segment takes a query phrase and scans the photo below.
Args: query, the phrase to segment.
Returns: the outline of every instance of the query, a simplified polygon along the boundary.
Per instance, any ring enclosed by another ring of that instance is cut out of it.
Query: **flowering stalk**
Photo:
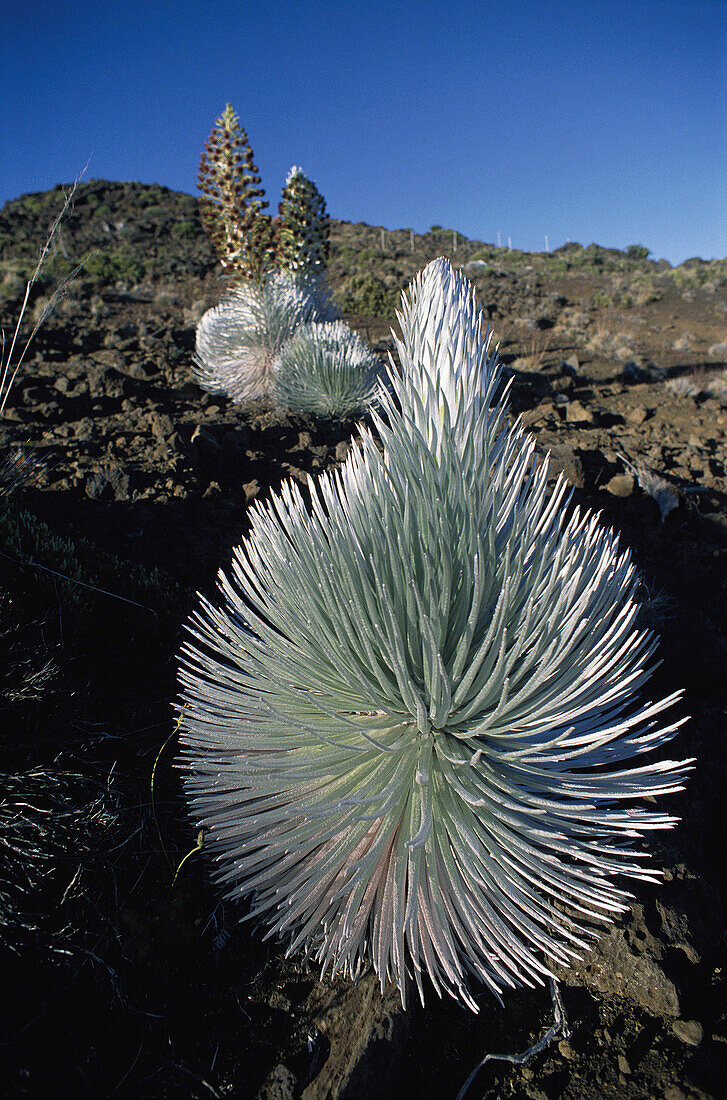
[[[291,273],[319,279],[325,272],[329,250],[330,220],[327,214],[325,201],[314,183],[306,177],[299,167],[293,166],[288,175],[279,207],[278,248],[278,260],[281,268]]]
[[[215,859],[215,876],[230,897],[252,896],[251,918],[266,921],[271,934],[318,960],[324,973],[357,975],[368,966],[399,985],[403,1002],[412,978],[423,998],[423,978],[477,1010],[466,979],[473,974],[493,991],[545,981],[552,963],[567,964],[587,949],[595,935],[593,924],[626,910],[628,896],[614,876],[656,880],[635,843],[645,832],[675,823],[641,799],[681,790],[689,762],[633,760],[671,740],[681,722],[658,723],[680,693],[654,703],[641,699],[656,642],[636,626],[635,573],[628,553],[592,513],[569,509],[563,480],[547,495],[547,465],[535,467],[533,440],[507,419],[506,390],[469,283],[444,260],[436,260],[419,275],[403,300],[399,357],[373,416],[381,445],[366,428],[342,469],[310,481],[311,508],[294,482],[251,510],[251,531],[219,583],[219,607],[202,599],[182,652],[182,764],[193,817]]]
[[[207,140],[200,162],[198,186],[203,195],[198,202],[203,226],[213,243],[222,265],[240,278],[259,282],[272,265],[275,257],[275,232],[271,218],[263,213],[269,204],[263,199],[265,194],[248,139],[232,106],[228,103]]]

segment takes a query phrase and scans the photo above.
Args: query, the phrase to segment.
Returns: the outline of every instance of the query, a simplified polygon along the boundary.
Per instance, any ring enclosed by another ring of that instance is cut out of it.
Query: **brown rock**
[[[648,416],[648,412],[643,406],[636,406],[625,409],[623,414],[627,422],[635,426],[637,426],[644,422]]]
[[[684,1044],[695,1047],[701,1044],[703,1036],[703,1029],[701,1024],[695,1020],[680,1020],[673,1021],[672,1028],[674,1033]]]
[[[408,1020],[401,1007],[398,989],[390,986],[382,997],[375,973],[369,973],[354,985],[343,981],[332,986],[320,985],[315,988],[308,1006],[318,1030],[324,1034],[330,1044],[330,1053],[319,1073],[302,1093],[302,1100],[377,1100],[383,1095],[406,1095],[399,1086],[403,1071],[402,1044]],[[386,1081],[386,1090],[382,1093],[382,1081]]]
[[[586,984],[603,992],[626,998],[646,1009],[651,1014],[678,1018],[680,1010],[678,994],[675,985],[666,975],[656,959],[645,953],[634,954],[627,943],[621,928],[612,928],[603,936],[586,962],[583,976]]]
[[[583,488],[585,475],[582,462],[578,456],[574,454],[572,447],[566,444],[558,444],[549,449],[549,470],[552,477],[562,472],[569,483]]]
[[[269,1075],[258,1094],[258,1100],[293,1100],[297,1083],[297,1079],[287,1066],[281,1063],[276,1065]]]
[[[594,419],[593,414],[590,410],[586,408],[578,400],[574,400],[565,405],[565,419],[567,423],[592,423]]]
[[[630,474],[616,474],[608,481],[604,487],[606,491],[619,498],[626,498],[632,494],[634,487],[634,477]]]
[[[558,1048],[560,1053],[566,1060],[571,1061],[575,1058],[575,1053],[569,1041],[563,1038],[558,1044]]]

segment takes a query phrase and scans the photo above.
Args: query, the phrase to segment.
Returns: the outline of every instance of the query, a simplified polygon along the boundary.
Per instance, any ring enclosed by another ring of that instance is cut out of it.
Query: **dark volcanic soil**
[[[173,765],[176,658],[185,619],[246,530],[246,507],[291,476],[300,479],[345,460],[354,426],[288,417],[265,406],[247,410],[202,393],[189,379],[196,320],[221,294],[212,253],[200,231],[193,199],[157,188],[95,181],[82,187],[48,275],[30,304],[37,317],[56,279],[93,246],[96,257],[34,339],[0,423],[0,456],[13,443],[28,444],[42,455],[46,468],[0,512],[0,635],[5,645],[0,717],[6,792],[0,807],[8,856],[0,881],[10,1022],[2,1043],[5,1095],[32,1097],[188,1097],[287,1098],[452,1097],[483,1053],[524,1051],[552,1023],[547,991],[519,991],[500,1007],[483,991],[479,1017],[435,998],[402,1014],[391,990],[382,999],[369,975],[358,984],[321,982],[310,968],[283,954],[217,899],[200,852],[188,859],[173,886],[175,868],[194,845]],[[494,249],[489,259],[469,266],[513,374],[513,406],[575,486],[575,496],[621,532],[643,575],[644,615],[663,636],[650,697],[685,688],[682,712],[692,715],[673,751],[698,760],[686,793],[670,801],[682,824],[650,842],[665,883],[636,888],[633,909],[561,983],[572,1034],[523,1066],[489,1063],[472,1087],[470,1098],[722,1097],[727,1077],[725,725],[727,490],[727,289],[710,269],[626,263],[607,249],[572,267],[565,257],[509,257]],[[411,253],[409,232],[388,235],[379,259],[380,229],[335,223],[331,272],[340,299],[390,308],[376,281],[389,291],[437,253],[453,255],[449,235],[426,234]],[[0,210],[0,321],[11,332],[30,260],[60,203],[55,194],[27,197]],[[347,316],[383,355],[390,346],[388,319],[358,312]],[[488,247],[459,239],[456,260],[470,261]]]

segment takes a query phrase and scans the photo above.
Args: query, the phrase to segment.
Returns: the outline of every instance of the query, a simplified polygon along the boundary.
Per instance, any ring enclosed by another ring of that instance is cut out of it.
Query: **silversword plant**
[[[396,981],[404,1002],[410,981],[424,994],[424,979],[477,1010],[467,977],[473,975],[497,994],[505,988],[543,982],[553,963],[567,964],[590,947],[597,923],[625,910],[629,897],[615,876],[656,880],[638,843],[645,832],[674,824],[650,799],[682,788],[689,762],[641,759],[670,740],[681,722],[660,719],[680,693],[652,703],[642,696],[656,642],[636,626],[635,571],[628,554],[591,513],[569,508],[564,481],[547,493],[547,466],[534,463],[534,441],[507,418],[506,391],[469,283],[441,258],[422,271],[403,300],[398,368],[390,366],[390,389],[381,391],[382,413],[372,413],[379,440],[366,428],[342,469],[311,481],[310,508],[295,482],[252,510],[251,532],[220,579],[218,605],[202,599],[182,654],[182,766],[193,816],[214,859],[214,874],[230,898],[251,897],[250,915],[287,943],[317,960],[324,973],[357,975],[372,964],[382,983]]]
[[[277,271],[270,274],[260,283],[249,282],[240,284],[215,307],[204,314],[197,327],[193,379],[208,392],[221,393],[240,403],[269,396],[273,385],[273,363],[279,351],[301,324],[317,319],[316,298],[289,276]]]
[[[301,168],[293,166],[288,175],[282,195],[277,222],[277,262],[280,269],[288,274],[315,298],[318,314],[322,321],[335,320],[337,315],[326,279],[327,263],[330,245],[330,223],[324,199],[313,182],[306,177]]]
[[[315,322],[302,326],[282,348],[273,363],[273,393],[276,404],[293,412],[311,413],[316,416],[341,419],[361,415],[373,401],[377,390],[380,361],[370,347],[342,321]]]
[[[324,199],[313,182],[307,178],[300,167],[293,166],[288,174],[279,207],[278,242],[278,261],[282,269],[318,278],[324,274],[329,251],[330,223]]]
[[[272,361],[299,325],[308,321],[331,321],[337,316],[325,278],[329,236],[329,222],[323,197],[298,167],[291,168],[283,193],[278,218],[274,221],[262,211],[268,206],[246,133],[229,103],[212,131],[202,154],[199,177],[201,218],[223,264],[238,285],[215,307],[204,314],[197,328],[193,378],[209,392],[226,394],[238,403],[264,397],[272,391]]]
[[[275,257],[275,232],[272,219],[263,212],[268,206],[248,138],[229,102],[213,128],[201,156],[197,185],[201,193],[199,208],[203,227],[212,241],[222,265],[236,278],[259,282],[272,267]]]

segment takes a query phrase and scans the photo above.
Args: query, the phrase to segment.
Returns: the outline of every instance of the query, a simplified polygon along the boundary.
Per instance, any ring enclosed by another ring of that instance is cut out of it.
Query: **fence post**
[[[457,236],[457,232],[455,229],[453,232],[453,250],[456,254],[457,250],[458,240]]]
[[[511,236],[508,236],[508,250],[512,250]]]
[[[410,228],[410,245],[411,251],[413,254],[414,250],[414,235],[413,230],[414,229]]]
[[[385,231],[383,228],[380,230],[381,242],[381,247],[382,251],[386,251],[386,246]]]
[[[549,238],[547,234],[546,233],[544,238],[545,242],[545,249],[546,253],[549,253]]]

